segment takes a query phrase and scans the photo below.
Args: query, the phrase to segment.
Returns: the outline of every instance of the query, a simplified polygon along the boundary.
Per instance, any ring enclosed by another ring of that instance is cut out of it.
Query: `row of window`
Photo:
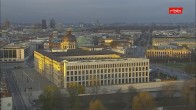
[[[188,52],[159,52],[149,51],[148,54],[160,54],[167,55],[171,54],[169,55],[174,54],[179,54],[184,55],[185,54],[189,54],[191,52],[186,51]]]
[[[166,57],[175,58],[187,58],[191,56],[189,55],[171,55],[173,56],[165,55],[147,55],[148,59],[150,57],[157,57],[168,58]]]
[[[68,46],[63,46],[64,49],[75,49],[75,45],[66,45]]]
[[[149,51],[148,54],[183,54],[181,55],[185,54],[189,54],[191,52],[186,51],[188,52],[159,52]]]
[[[124,73],[120,74],[108,74],[102,75],[95,77],[94,75],[82,76],[69,76],[71,77],[68,76],[66,80],[69,82],[70,81],[77,81],[86,80],[101,79],[101,80],[104,79],[119,79],[124,78],[122,79],[127,78],[142,77],[147,77],[148,75],[148,73],[144,73],[144,72],[140,74],[138,73],[128,74]]]
[[[108,59],[113,58],[112,55],[110,56],[96,56],[95,58],[95,56],[81,57],[69,58],[65,58],[68,60],[87,60],[100,59]]]
[[[126,77],[120,74],[119,75],[115,74],[115,75],[112,74],[111,76],[101,75],[100,74],[101,78],[97,77],[98,78],[91,76],[77,76],[67,77],[66,81],[67,79],[67,82],[70,82],[71,80],[71,82],[84,81],[97,79],[97,78],[101,80],[105,80],[118,79],[134,78],[148,77],[146,76],[139,75],[141,76],[138,75],[140,74],[132,74],[132,77],[131,75]],[[59,80],[61,80],[60,76],[58,79]]]
[[[141,78],[136,78],[122,79],[118,79],[106,80],[94,81],[90,80],[82,81],[78,81],[77,83],[83,86],[94,86],[101,85],[99,86],[113,85],[122,84],[137,83],[142,83],[149,82],[149,81],[148,77],[143,77]],[[69,84],[72,83],[71,81],[69,82],[67,82],[67,87],[69,87]]]
[[[16,58],[17,57],[16,52],[16,50],[0,50],[0,58]]]
[[[132,68],[120,68],[106,69],[100,69],[94,70],[96,69],[92,70],[87,70],[73,71],[67,71],[67,75],[74,75],[89,74],[104,73],[108,74],[106,73],[111,73],[118,72],[119,73],[124,72],[135,71],[139,72],[140,71],[144,72],[142,71],[148,71],[149,68],[147,67],[134,67]]]
[[[124,63],[110,64],[104,64],[90,65],[86,65],[72,66],[67,66],[67,70],[71,70],[82,69],[88,69],[103,68],[112,68],[116,67],[114,68],[119,67],[124,67],[139,66],[148,66],[148,62],[139,62],[137,63]]]

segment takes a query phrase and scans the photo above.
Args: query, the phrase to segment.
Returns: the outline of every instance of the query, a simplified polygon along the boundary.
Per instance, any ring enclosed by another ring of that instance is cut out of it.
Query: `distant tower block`
[[[50,28],[55,28],[55,21],[56,20],[52,19],[50,21]]]
[[[42,29],[47,29],[46,20],[44,18],[42,21]]]

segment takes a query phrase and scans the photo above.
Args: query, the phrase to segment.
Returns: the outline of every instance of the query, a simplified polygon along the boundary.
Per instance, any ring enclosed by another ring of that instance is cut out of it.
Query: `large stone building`
[[[149,82],[149,59],[141,58],[123,58],[120,56],[122,55],[115,52],[109,51],[91,51],[75,49],[76,50],[69,50],[66,52],[53,52],[45,50],[35,51],[34,54],[34,64],[35,70],[36,70],[42,75],[59,87],[62,87],[67,88],[67,86],[71,83],[75,82],[80,84],[86,87],[91,86],[92,86],[94,79],[100,83],[98,84],[102,86],[113,85],[125,84],[138,83],[142,83]]]
[[[195,42],[196,38],[196,37],[154,37],[152,40],[152,46],[158,46],[163,45],[174,44],[174,43],[178,45],[184,44],[182,45],[187,45],[187,47],[191,47],[191,49],[194,45],[195,46],[194,40]]]
[[[58,35],[54,33],[53,37],[50,38],[49,43],[50,49],[46,50],[42,50],[34,51],[34,66],[35,70],[59,87],[67,88],[70,83],[77,83],[86,87],[92,86],[94,80],[96,80],[100,86],[114,85],[149,82],[149,59],[141,58],[123,58],[123,55],[113,51],[105,50],[100,47],[84,47],[78,50],[76,41],[75,36],[72,35],[70,30],[68,30],[67,34],[61,37],[57,37]],[[54,42],[57,40],[59,42]]]
[[[153,47],[149,49],[147,49],[146,53],[146,57],[152,60],[162,59],[167,60],[185,60],[190,59],[191,53],[192,52],[188,49],[184,47],[180,47],[171,45],[163,45],[159,46]]]

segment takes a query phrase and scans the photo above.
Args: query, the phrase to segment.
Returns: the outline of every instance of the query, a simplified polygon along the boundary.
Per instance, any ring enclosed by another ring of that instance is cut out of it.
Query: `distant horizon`
[[[195,22],[193,21],[177,22],[101,22],[100,20],[100,24],[195,24]],[[82,22],[78,22],[80,21],[76,22],[58,22],[54,19],[56,24],[92,24],[92,21]],[[8,21],[12,24],[41,24],[42,22],[42,18],[40,21],[34,22],[13,22],[8,19]],[[48,26],[50,22],[50,19],[47,20],[46,18],[46,22]],[[3,24],[6,20],[2,21],[1,20],[0,24]]]
[[[148,0],[148,2],[145,0],[29,0],[1,0],[1,19],[3,23],[7,17],[11,22],[24,23],[40,23],[42,19],[46,19],[48,21],[53,18],[56,22],[65,23],[69,23],[90,22],[98,20],[102,23],[117,23],[121,22],[126,23],[151,23],[156,22],[154,23],[165,22],[171,23],[180,22],[195,22],[195,17],[196,13],[195,8],[195,0],[155,0]],[[183,15],[168,15],[168,7],[183,7]]]

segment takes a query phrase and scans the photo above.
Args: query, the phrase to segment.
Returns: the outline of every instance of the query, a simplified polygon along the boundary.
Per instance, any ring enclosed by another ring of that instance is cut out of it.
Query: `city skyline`
[[[190,0],[186,1],[180,0],[171,1],[167,0],[150,0],[147,2],[144,0],[120,0],[122,1],[116,0],[101,0],[97,1],[93,0],[65,0],[67,1],[61,0],[38,0],[31,1],[21,0],[17,0],[17,2],[13,0],[1,0],[1,17],[2,23],[7,18],[12,22],[33,23],[37,23],[44,19],[48,20],[54,18],[57,22],[66,23],[89,22],[96,21],[97,19],[102,23],[112,23],[116,22],[131,23],[149,23],[153,22],[157,23],[162,22],[169,22],[173,23],[180,22],[195,22],[195,0]],[[168,7],[183,7],[184,9],[182,15],[168,15]]]

